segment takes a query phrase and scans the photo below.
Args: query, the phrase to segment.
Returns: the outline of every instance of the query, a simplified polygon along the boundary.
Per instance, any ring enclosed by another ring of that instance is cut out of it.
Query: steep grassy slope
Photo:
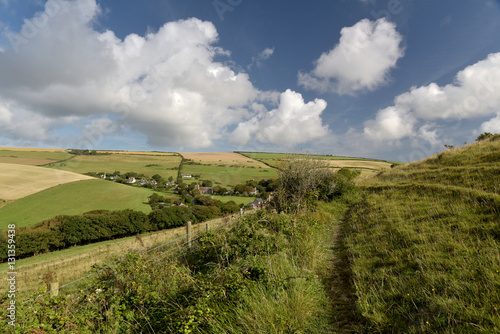
[[[110,210],[116,210],[131,209],[149,213],[151,209],[147,202],[149,196],[153,194],[153,191],[145,188],[138,188],[106,181],[94,179],[95,180],[82,181],[65,184],[48,189],[18,200],[5,206],[0,209],[0,230],[7,230],[7,224],[15,223],[17,227],[26,226],[37,223],[55,216],[64,214],[71,215],[81,214],[88,211],[101,209]]]
[[[364,199],[352,208],[345,218],[344,240],[352,267],[352,278],[356,292],[357,311],[364,317],[367,332],[376,333],[499,333],[500,329],[500,189],[498,178],[500,171],[500,135],[488,140],[439,154],[428,159],[380,173],[376,177],[363,181]]]

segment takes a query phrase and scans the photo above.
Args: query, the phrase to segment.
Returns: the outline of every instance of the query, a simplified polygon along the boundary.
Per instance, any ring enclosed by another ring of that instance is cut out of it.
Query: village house
[[[136,179],[134,177],[130,177],[127,181],[127,183],[131,183],[132,184],[136,182]]]
[[[192,178],[192,175],[190,174],[184,174],[183,173],[182,178]]]

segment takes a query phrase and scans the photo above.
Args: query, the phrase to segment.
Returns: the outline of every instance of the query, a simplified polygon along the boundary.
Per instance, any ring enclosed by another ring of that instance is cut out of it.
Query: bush
[[[276,184],[276,192],[274,198],[274,205],[278,212],[296,213],[316,202],[320,198],[326,199],[330,197],[334,190],[334,172],[329,167],[328,162],[313,159],[310,155],[300,155],[281,161],[278,167],[278,178]]]

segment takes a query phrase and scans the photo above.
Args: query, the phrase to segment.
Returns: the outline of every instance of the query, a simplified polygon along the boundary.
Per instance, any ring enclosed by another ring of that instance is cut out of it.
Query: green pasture
[[[255,199],[255,197],[232,196],[219,196],[215,195],[210,197],[212,197],[212,198],[220,201],[225,203],[226,202],[233,201],[237,204],[239,205],[242,204],[246,205],[249,203],[254,201]]]
[[[103,180],[92,180],[73,182],[57,186],[34,194],[15,201],[0,208],[0,230],[5,230],[8,224],[16,224],[17,227],[28,226],[59,215],[72,215],[81,214],[88,211],[100,209],[107,210],[116,210],[131,209],[144,212],[149,213],[151,209],[147,202],[149,196],[155,192],[145,188],[134,187]]]
[[[123,174],[127,172],[136,172],[151,177],[156,174],[160,175],[165,179],[171,176],[176,178],[178,173],[178,168],[181,161],[181,156],[177,155],[145,154],[122,154],[84,155],[80,155],[61,163],[53,163],[50,167],[56,169],[69,171],[84,174],[88,172],[105,173],[109,175],[115,171],[119,171]]]
[[[276,170],[269,168],[246,168],[209,166],[199,165],[184,165],[182,171],[183,174],[201,174],[200,180],[208,180],[212,181],[214,185],[231,186],[231,187],[243,183],[248,180],[254,180],[259,181],[259,180],[272,178],[277,176]],[[185,179],[184,181],[190,182]]]

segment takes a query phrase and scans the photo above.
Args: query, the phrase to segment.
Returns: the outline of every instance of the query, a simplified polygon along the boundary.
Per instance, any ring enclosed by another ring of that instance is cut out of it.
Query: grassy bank
[[[362,184],[364,199],[352,208],[346,216],[346,245],[353,274],[357,309],[364,319],[366,332],[375,333],[401,332],[412,333],[500,333],[500,200],[497,176],[500,171],[500,140],[490,140],[439,154],[429,159],[381,173],[377,177],[365,180]]]

